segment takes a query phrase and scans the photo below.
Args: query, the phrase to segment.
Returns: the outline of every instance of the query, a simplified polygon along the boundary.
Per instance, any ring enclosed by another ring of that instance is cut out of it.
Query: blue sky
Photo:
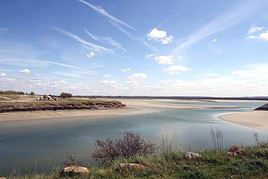
[[[0,4],[0,90],[11,90],[33,91],[40,93],[47,93],[58,94],[63,91],[85,95],[192,95],[215,96],[255,96],[268,95],[268,0],[208,0],[204,1],[192,0],[145,0],[130,1],[78,0],[2,0]]]

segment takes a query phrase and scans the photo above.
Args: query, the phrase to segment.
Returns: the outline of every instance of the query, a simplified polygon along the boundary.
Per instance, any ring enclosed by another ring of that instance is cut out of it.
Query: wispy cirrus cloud
[[[231,7],[233,8],[224,13],[220,16],[214,19],[203,26],[197,31],[192,34],[180,43],[177,47],[173,49],[172,54],[174,55],[180,52],[181,51],[186,49],[206,38],[212,35],[230,28],[234,26],[252,16],[261,9],[266,7],[267,9],[268,5],[268,1],[262,1],[248,0]]]
[[[127,51],[119,42],[110,37],[103,37],[97,36],[93,34],[86,29],[85,30],[86,34],[87,34],[93,39],[96,41],[108,44],[117,49],[121,50],[125,52]]]
[[[136,31],[136,29],[127,23],[115,17],[106,11],[106,10],[99,6],[94,5],[84,0],[78,0],[80,3],[84,4],[92,9],[98,13],[106,17],[113,22],[114,22],[130,29]]]
[[[98,6],[92,4],[87,1],[83,0],[77,0],[81,3],[89,7],[93,10],[107,18],[108,18],[110,24],[116,28],[128,37],[133,40],[141,42],[144,46],[153,51],[157,51],[157,49],[149,44],[144,37],[142,37],[136,29],[132,26],[122,20],[118,18],[117,18],[109,13],[104,9],[102,7]],[[91,33],[90,37],[96,40],[98,38],[92,34]]]
[[[112,50],[99,45],[95,44],[91,42],[87,41],[75,34],[60,28],[56,27],[52,27],[50,28],[64,35],[69,37],[78,42],[83,46],[81,47],[86,47],[91,50],[97,52],[107,52],[111,53],[112,51]]]
[[[28,66],[29,67],[33,67],[37,68],[39,67],[41,68],[52,65],[58,66],[70,69],[77,69],[77,70],[81,69],[80,67],[73,65],[62,63],[55,62],[51,61],[37,59],[33,59],[25,58],[26,59],[19,57],[21,58],[14,58],[8,57],[4,59],[1,59],[0,57],[0,64],[3,65],[15,66],[20,67],[24,67]]]
[[[132,70],[129,68],[123,68],[119,70],[125,73],[130,72]]]
[[[98,72],[94,70],[90,69],[81,69],[79,70],[62,71],[58,71],[52,72],[54,74],[59,76],[66,77],[81,79],[88,79],[89,76],[93,76],[97,75]]]

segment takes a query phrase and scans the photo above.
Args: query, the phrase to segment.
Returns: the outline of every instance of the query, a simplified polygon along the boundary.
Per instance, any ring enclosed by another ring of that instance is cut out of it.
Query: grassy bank
[[[185,160],[182,152],[171,152],[164,154],[155,154],[144,157],[133,157],[126,159],[118,159],[107,165],[95,168],[90,168],[90,175],[83,177],[86,178],[155,178],[179,178],[194,179],[237,178],[250,178],[255,179],[268,178],[268,143],[253,147],[244,147],[245,151],[243,155],[235,157],[231,157],[227,155],[227,151],[204,151],[199,153],[204,157],[200,160]],[[117,170],[118,166],[120,162],[134,162],[146,166],[146,169],[135,169]],[[25,178],[45,178],[49,179],[56,178],[60,178],[59,171],[54,171],[51,174],[43,175],[12,177],[20,179]]]
[[[28,101],[10,101],[0,102],[0,113],[6,112],[27,111],[32,111],[53,110],[62,110],[69,109],[67,110],[76,109],[101,109],[120,108],[125,106],[125,105],[118,101],[113,101],[89,99],[75,99],[69,98],[71,99],[65,99],[59,98],[59,100],[57,101],[32,101],[34,100]]]

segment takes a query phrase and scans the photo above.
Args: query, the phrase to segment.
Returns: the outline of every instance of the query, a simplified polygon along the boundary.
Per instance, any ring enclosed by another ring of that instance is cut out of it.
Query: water
[[[235,125],[218,119],[217,115],[230,112],[242,111],[252,109],[263,104],[265,102],[225,102],[215,103],[203,101],[202,105],[226,106],[227,108],[203,109],[190,110],[166,109],[153,113],[116,117],[112,117],[108,120],[99,119],[94,121],[85,119],[65,120],[60,119],[4,122],[1,122],[0,129],[0,176],[9,174],[13,172],[20,174],[44,173],[50,171],[52,168],[61,166],[68,153],[74,155],[84,164],[94,164],[90,156],[96,139],[117,138],[127,131],[133,131],[138,133],[153,143],[160,144],[161,139],[164,137],[171,143],[173,148],[184,150],[191,148],[192,150],[209,149],[213,147],[213,143],[210,134],[210,129],[221,129],[224,137],[224,146],[227,147],[233,144],[241,143],[249,145],[255,143],[253,132],[258,132],[260,140],[268,140],[268,132]],[[171,103],[174,105],[183,105],[185,102],[180,102],[174,100],[162,101],[162,103]],[[237,106],[240,108],[228,108],[229,106]],[[188,105],[194,102],[186,102]]]

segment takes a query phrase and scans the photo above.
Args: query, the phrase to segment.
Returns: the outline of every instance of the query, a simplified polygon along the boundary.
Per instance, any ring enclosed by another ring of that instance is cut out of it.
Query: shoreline
[[[229,122],[235,124],[241,125],[241,126],[253,128],[258,129],[268,129],[268,111],[245,111],[243,112],[239,112],[229,113],[221,115],[218,116],[218,118],[224,121]]]
[[[39,111],[30,111],[10,112],[0,113],[0,122],[18,121],[37,120],[45,119],[74,118],[86,118],[89,120],[96,118],[108,118],[117,116],[132,115],[149,113],[158,112],[162,110],[176,109],[187,110],[196,109],[219,108],[227,108],[227,106],[223,106],[207,105],[197,104],[202,101],[197,100],[195,104],[187,105],[189,104],[180,104],[166,103],[166,101],[157,100],[123,99],[119,102],[126,105],[126,107],[119,108],[101,109],[93,109],[85,110],[87,109],[71,110],[66,109],[62,110],[53,111],[49,110]],[[230,108],[236,108],[236,106],[228,106]],[[186,102],[183,99],[182,102]],[[173,102],[175,100],[170,100]],[[178,100],[175,101],[178,102]]]
[[[10,112],[0,113],[0,122],[22,121],[37,120],[47,120],[54,121],[50,119],[61,119],[65,118],[70,120],[76,118],[83,118],[88,120],[101,119],[99,118],[107,119],[119,116],[135,115],[142,114],[160,112],[158,111],[176,109],[180,110],[203,109],[207,109],[236,108],[239,106],[224,106],[220,104],[216,105],[213,101],[213,105],[206,104],[202,104],[202,100],[191,101],[191,104],[185,104],[185,100],[167,100],[161,101],[163,100],[147,99],[143,100],[139,99],[122,99],[119,101],[127,106],[122,108],[92,109],[84,109],[74,110],[76,109],[68,110],[68,109],[53,111],[49,110],[39,111],[30,111],[14,112]],[[225,117],[219,116],[219,118],[225,120],[223,121],[227,121],[230,119],[225,119]],[[268,123],[267,126],[268,129]]]

